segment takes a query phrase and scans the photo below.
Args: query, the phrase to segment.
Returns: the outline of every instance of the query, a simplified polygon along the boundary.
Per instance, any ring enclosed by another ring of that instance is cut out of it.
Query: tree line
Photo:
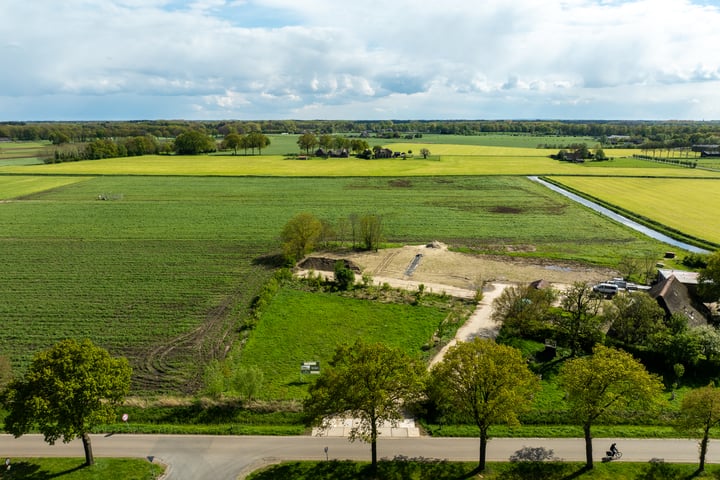
[[[352,248],[361,248],[367,250],[377,250],[384,236],[384,230],[382,216],[375,214],[352,214],[347,217],[341,217],[334,223],[327,220],[322,220],[311,213],[303,212],[292,217],[285,225],[280,235],[283,248],[283,254],[287,262],[291,264],[301,260],[320,246],[327,248],[332,244],[342,248],[347,242]]]
[[[504,120],[391,120],[363,121],[335,120],[285,120],[225,121],[148,120],[142,121],[48,122],[0,122],[0,137],[20,141],[45,141],[86,142],[98,139],[133,137],[150,135],[159,139],[174,138],[187,131],[196,130],[215,138],[221,138],[231,133],[248,134],[252,132],[300,134],[313,131],[316,135],[339,133],[369,134],[382,137],[398,137],[410,134],[438,134],[471,135],[499,133],[506,134],[556,136],[587,136],[596,138],[605,146],[636,146],[649,142],[675,143],[679,146],[720,143],[720,122],[716,121],[526,121]]]
[[[259,132],[252,132],[246,135],[235,133],[228,134],[219,144],[214,138],[198,130],[191,130],[179,134],[175,139],[161,141],[151,135],[125,137],[117,139],[105,138],[92,140],[86,143],[66,143],[67,137],[56,137],[55,146],[47,148],[44,154],[44,163],[57,163],[73,161],[161,154],[193,155],[210,153],[220,150],[232,150],[236,155],[238,148],[244,149],[246,154],[248,149],[254,154],[256,149],[259,154],[270,144],[270,139],[265,135]]]

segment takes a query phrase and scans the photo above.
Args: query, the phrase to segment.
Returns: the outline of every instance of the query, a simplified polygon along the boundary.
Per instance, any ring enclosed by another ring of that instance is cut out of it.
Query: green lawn
[[[84,467],[84,458],[11,458],[11,469],[0,472],[0,479],[47,480],[58,478],[65,480],[141,480],[158,479],[165,471],[165,467],[157,463],[151,463],[144,459],[97,458],[94,466]]]
[[[338,343],[351,343],[360,337],[368,342],[380,342],[403,349],[413,356],[421,356],[421,347],[429,342],[433,334],[448,315],[448,311],[442,309],[417,305],[384,303],[343,297],[327,293],[311,293],[283,287],[263,315],[242,351],[242,365],[257,366],[263,371],[265,381],[261,399],[304,399],[308,382],[313,379],[300,374],[300,364],[305,361],[320,361],[321,367],[329,361]]]

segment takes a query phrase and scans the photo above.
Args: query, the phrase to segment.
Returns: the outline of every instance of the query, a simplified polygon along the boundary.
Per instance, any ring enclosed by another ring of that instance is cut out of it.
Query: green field
[[[338,342],[352,342],[360,338],[368,342],[380,342],[406,350],[410,355],[420,356],[422,346],[430,341],[433,334],[448,315],[448,310],[430,306],[387,303],[341,297],[333,294],[304,292],[285,287],[279,293],[264,315],[242,351],[242,363],[246,366],[255,366],[263,370],[265,387],[260,397],[266,399],[301,399],[305,396],[307,377],[301,376],[299,365],[304,361],[320,361],[322,366],[330,360]],[[466,307],[465,318],[471,313],[472,307]],[[458,325],[451,330],[453,334]]]
[[[146,459],[96,458],[95,465],[88,467],[84,466],[84,458],[12,458],[11,463],[11,469],[0,473],[0,479],[49,480],[55,478],[61,478],[65,480],[148,480],[160,478],[164,473],[165,467],[157,463],[149,463]]]
[[[427,145],[433,155],[429,158],[387,159],[366,160],[354,158],[340,159],[319,159],[299,160],[270,155],[242,156],[223,155],[187,156],[149,156],[62,163],[58,164],[0,167],[0,174],[7,173],[30,175],[152,175],[163,176],[172,175],[195,176],[310,176],[314,177],[341,176],[444,176],[467,175],[586,175],[696,177],[720,178],[720,173],[697,169],[690,169],[638,160],[622,158],[606,162],[590,162],[583,164],[575,164],[549,159],[547,151],[538,149],[457,145],[441,146]],[[401,144],[402,148],[410,146]]]
[[[42,176],[19,176],[9,176],[3,177],[0,181],[0,200],[22,197],[26,195],[36,194],[39,192],[51,190],[75,183],[86,181],[89,178],[80,177]]]
[[[257,259],[279,251],[278,233],[290,217],[305,210],[331,222],[353,214],[376,213],[383,216],[387,241],[397,244],[441,241],[455,247],[482,252],[504,251],[502,245],[522,245],[526,255],[615,264],[621,253],[642,255],[648,251],[662,252],[664,247],[608,221],[522,177],[318,178],[189,177],[175,176],[102,176],[48,190],[0,205],[0,261],[3,265],[0,312],[4,327],[0,333],[0,344],[18,369],[26,365],[34,352],[68,336],[90,338],[114,352],[128,356],[135,370],[134,391],[179,392],[195,391],[203,363],[230,344],[249,303],[270,273]],[[17,177],[0,175],[0,191],[9,191]],[[97,201],[102,192],[120,200]]]
[[[695,237],[720,244],[720,223],[714,221],[714,217],[720,209],[720,182],[712,179],[627,178],[554,177],[554,180],[591,196],[633,212]]]

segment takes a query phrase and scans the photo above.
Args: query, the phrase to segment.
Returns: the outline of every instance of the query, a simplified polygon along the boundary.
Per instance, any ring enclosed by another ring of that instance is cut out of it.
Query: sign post
[[[302,362],[301,367],[301,374],[320,374],[320,361],[305,361],[307,362]]]

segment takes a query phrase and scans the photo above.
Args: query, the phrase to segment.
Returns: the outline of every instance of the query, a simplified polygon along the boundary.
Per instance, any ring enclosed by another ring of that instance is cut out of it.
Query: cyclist
[[[616,446],[616,443],[613,443],[610,447],[610,456],[613,457],[617,455],[618,450]]]

